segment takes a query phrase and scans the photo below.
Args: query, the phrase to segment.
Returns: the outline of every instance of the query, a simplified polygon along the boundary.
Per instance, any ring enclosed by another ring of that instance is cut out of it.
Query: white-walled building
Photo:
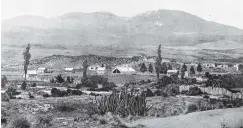
[[[65,68],[65,72],[68,72],[75,73],[75,72],[74,68]]]
[[[177,70],[168,70],[167,73],[168,77],[169,76],[176,74],[179,74],[179,71]]]
[[[37,69],[37,73],[47,73],[47,68],[43,67],[40,67]]]
[[[115,67],[112,71],[112,74],[135,74],[136,72],[137,71],[133,68],[127,65],[122,65],[124,66],[119,66]]]
[[[89,66],[88,69],[90,71],[92,71],[99,75],[104,75],[106,70],[106,69],[105,65],[104,67],[98,66]]]

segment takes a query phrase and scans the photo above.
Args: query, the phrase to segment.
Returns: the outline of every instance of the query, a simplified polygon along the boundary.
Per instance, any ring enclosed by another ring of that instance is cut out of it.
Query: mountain
[[[136,45],[138,46],[150,43],[152,45],[164,44],[167,45],[193,45],[199,43],[211,41],[216,41],[223,38],[230,39],[237,42],[243,42],[243,30],[237,28],[208,21],[205,20],[198,17],[182,11],[168,10],[158,10],[154,11],[150,11],[131,17],[120,17],[108,12],[104,12],[84,13],[76,12],[65,14],[61,16],[51,18],[47,18],[38,16],[21,16],[2,21],[2,42],[6,44],[15,44],[18,42],[25,44],[30,42],[36,44],[66,44],[67,42],[75,46],[86,44],[97,45],[103,44],[110,45],[112,44],[117,45]]]
[[[22,63],[22,53],[27,43],[31,43],[31,51],[32,59],[41,58],[55,54],[58,55],[62,55],[75,56],[87,54],[93,54],[107,56],[114,56],[118,57],[129,56],[135,56],[144,53],[150,55],[156,55],[157,46],[162,43],[162,55],[166,58],[186,59],[189,61],[194,61],[212,59],[226,59],[231,60],[243,57],[243,48],[241,47],[243,44],[243,30],[234,27],[221,24],[214,22],[208,21],[196,16],[182,11],[170,10],[158,10],[141,13],[132,17],[121,17],[108,12],[100,12],[88,13],[74,12],[55,17],[49,18],[38,16],[25,15],[2,21],[2,34],[2,65],[12,66],[8,64]]]

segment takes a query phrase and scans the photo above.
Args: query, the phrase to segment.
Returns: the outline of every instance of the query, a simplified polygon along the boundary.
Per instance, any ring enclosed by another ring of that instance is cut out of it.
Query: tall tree
[[[163,62],[161,66],[160,73],[165,74],[167,74],[167,66],[165,62]]]
[[[202,71],[202,67],[200,63],[199,63],[197,67],[197,70],[200,74]]]
[[[149,72],[152,73],[153,71],[153,67],[151,63],[149,65]]]
[[[26,77],[29,63],[30,63],[31,54],[29,52],[30,48],[30,44],[28,44],[24,52],[23,51],[24,61],[24,71],[25,79],[26,81]]]
[[[184,70],[185,71],[187,71],[187,67],[185,63],[184,63],[182,67]]]
[[[168,70],[172,70],[172,65],[169,63],[168,62],[167,68]]]
[[[161,65],[162,58],[161,55],[161,45],[159,45],[157,52],[156,62],[155,63],[155,67],[157,79],[159,82],[159,76]]]
[[[87,80],[87,73],[88,63],[86,58],[85,61],[83,63],[83,79],[86,80]]]
[[[190,69],[190,74],[195,74],[195,71],[193,66],[191,66]]]
[[[182,65],[181,70],[181,79],[184,79],[185,73],[185,67],[184,69]]]
[[[141,68],[140,66],[140,71],[144,73],[145,72],[147,71],[147,67],[146,67],[145,63],[142,63]]]
[[[1,77],[1,87],[4,88],[5,86],[8,82],[8,81],[5,75]]]

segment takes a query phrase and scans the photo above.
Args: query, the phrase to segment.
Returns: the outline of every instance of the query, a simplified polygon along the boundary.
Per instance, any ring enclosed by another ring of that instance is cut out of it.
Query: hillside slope
[[[30,42],[33,44],[70,44],[73,46],[77,46],[86,44],[93,45],[108,45],[112,44],[114,45],[131,46],[135,45],[137,46],[149,44],[154,45],[162,44],[167,45],[182,45],[180,46],[199,44],[197,43],[216,41],[221,39],[227,39],[242,43],[243,41],[243,30],[237,28],[208,21],[205,20],[198,17],[182,11],[168,10],[157,10],[155,11],[150,11],[142,13],[132,17],[122,17],[107,12],[82,13],[78,12],[69,13],[58,17],[48,18],[36,16],[21,16],[2,21],[2,43],[7,44],[26,44]]]
[[[191,113],[186,115],[177,116],[165,118],[146,119],[142,119],[131,123],[124,123],[129,127],[131,127],[139,125],[143,125],[147,128],[162,128],[160,127],[167,128],[206,128],[204,127],[211,128],[222,128],[223,123],[226,127],[233,128],[239,128],[243,127],[243,108],[234,108],[230,109],[224,109],[212,110],[208,111]]]

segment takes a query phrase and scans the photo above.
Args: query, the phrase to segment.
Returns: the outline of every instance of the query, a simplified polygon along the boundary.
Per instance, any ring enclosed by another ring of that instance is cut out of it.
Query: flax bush
[[[146,99],[146,95],[144,93],[140,94],[134,94],[133,90],[132,89],[129,93],[127,89],[123,89],[120,93],[114,91],[111,95],[107,96],[102,96],[101,99],[97,100],[96,101],[96,106],[99,114],[102,115],[106,114],[108,112],[112,112],[113,114],[117,114],[122,116],[125,117],[129,115],[138,116],[145,116],[152,106],[147,107],[147,104],[145,100]]]

